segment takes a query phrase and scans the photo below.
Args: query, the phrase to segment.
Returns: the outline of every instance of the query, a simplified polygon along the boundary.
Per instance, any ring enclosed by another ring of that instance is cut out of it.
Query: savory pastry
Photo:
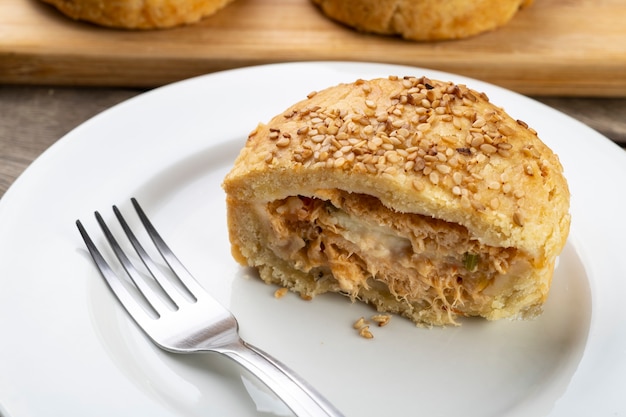
[[[73,19],[87,21],[104,26],[127,29],[151,29],[168,28],[196,22],[205,17],[213,14],[234,0],[41,0],[53,5],[63,13]]]
[[[312,0],[326,16],[361,31],[389,35],[400,35],[406,39],[422,41],[466,38],[477,34],[495,29],[505,24],[517,13],[518,9],[531,5],[534,0],[369,0]]]
[[[534,317],[539,312],[548,295],[556,259],[569,233],[569,190],[558,158],[524,122],[514,120],[485,96],[462,85],[414,77],[391,77],[338,85],[313,94],[252,131],[223,184],[227,197],[228,224],[233,256],[244,265],[257,268],[262,280],[289,288],[307,298],[326,292],[338,292],[375,306],[379,311],[404,315],[418,324],[433,325],[455,324],[457,316],[481,316],[489,319]]]

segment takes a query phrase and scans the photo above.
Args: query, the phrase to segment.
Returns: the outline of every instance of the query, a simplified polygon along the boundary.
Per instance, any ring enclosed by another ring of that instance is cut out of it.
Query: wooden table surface
[[[65,134],[86,120],[113,105],[141,93],[146,90],[132,88],[58,87],[15,85],[0,85],[0,198],[20,174],[43,152]],[[626,147],[626,98],[563,98],[549,96],[535,98],[587,124],[621,145]]]
[[[522,10],[505,26],[482,35],[449,42],[404,42],[400,38],[362,34],[328,19],[308,0],[237,0],[220,11],[196,24],[164,31],[128,31],[112,30],[68,19],[56,10],[38,0],[0,0],[0,83],[41,84],[51,85],[138,86],[149,88],[204,73],[245,66],[278,62],[340,60],[395,63],[445,71],[483,80],[525,94],[626,97],[626,3],[622,0],[537,0],[532,6]]]

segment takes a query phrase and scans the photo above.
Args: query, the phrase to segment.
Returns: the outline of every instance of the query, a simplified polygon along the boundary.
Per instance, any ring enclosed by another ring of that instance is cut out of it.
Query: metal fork
[[[173,273],[178,279],[188,294],[183,294],[159,268],[140,243],[117,207],[113,205],[113,210],[124,232],[148,271],[154,280],[150,285],[146,279],[132,263],[116,240],[100,214],[95,211],[95,217],[115,255],[139,292],[145,299],[153,311],[149,314],[109,265],[91,239],[81,222],[77,219],[76,224],[95,263],[106,282],[128,313],[152,341],[162,349],[176,353],[187,353],[210,351],[221,353],[243,366],[268,386],[287,406],[296,416],[343,416],[338,410],[310,385],[286,366],[268,354],[242,340],[238,333],[238,323],[232,314],[204,290],[173,253],[160,236],[134,197],[132,203],[150,238]],[[169,298],[169,302],[164,301],[155,290],[155,281]]]

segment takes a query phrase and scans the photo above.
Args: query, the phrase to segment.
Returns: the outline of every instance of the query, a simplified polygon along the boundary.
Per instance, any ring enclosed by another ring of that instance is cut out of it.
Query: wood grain
[[[113,30],[70,20],[51,7],[36,0],[0,1],[0,83],[151,87],[217,70],[275,62],[310,60],[342,60],[382,62],[411,65],[447,71],[477,78],[527,94],[576,96],[626,97],[626,2],[622,0],[536,0],[533,6],[520,12],[509,24],[495,31],[465,40],[429,43],[408,42],[397,38],[363,34],[330,21],[307,0],[237,0],[219,13],[195,25],[168,30],[146,31]]]
[[[133,96],[139,94],[142,90],[117,88],[113,89],[91,88],[59,88],[32,86],[0,86],[0,197],[4,194],[9,187],[30,164],[61,137],[86,120],[106,109]]]

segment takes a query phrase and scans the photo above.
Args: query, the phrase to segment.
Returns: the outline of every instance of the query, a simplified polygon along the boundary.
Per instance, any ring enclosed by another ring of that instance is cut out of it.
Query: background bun
[[[312,0],[328,17],[361,31],[389,35],[399,35],[407,39],[420,41],[454,39],[464,38],[497,28],[507,23],[521,7],[529,6],[534,0],[372,0]]]
[[[73,19],[87,21],[104,26],[128,29],[152,29],[167,28],[196,22],[205,17],[215,13],[234,0],[41,0],[53,5],[63,13]]]

